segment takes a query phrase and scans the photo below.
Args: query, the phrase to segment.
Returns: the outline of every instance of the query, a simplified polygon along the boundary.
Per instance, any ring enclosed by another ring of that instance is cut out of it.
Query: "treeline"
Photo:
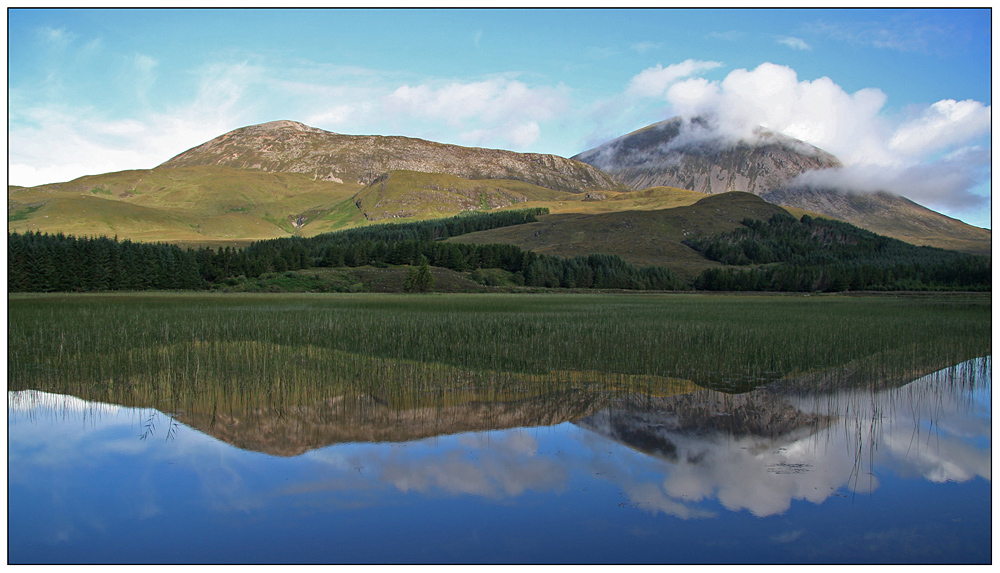
[[[665,267],[637,267],[614,255],[594,255],[565,258],[538,254],[512,245],[447,243],[440,239],[471,232],[531,222],[548,210],[534,209],[465,215],[421,222],[377,225],[325,234],[310,238],[293,237],[256,242],[243,249],[182,249],[174,245],[135,243],[105,238],[85,238],[37,233],[8,233],[8,290],[37,292],[172,289],[203,289],[241,278],[255,278],[267,273],[291,271],[316,267],[345,267],[403,265],[416,265],[425,260],[431,265],[463,272],[479,269],[501,269],[510,273],[516,285],[573,288],[606,288],[676,290],[687,286]]]
[[[991,260],[986,257],[970,255],[929,247],[919,247],[841,222],[804,216],[799,220],[787,215],[774,215],[768,222],[744,218],[741,228],[728,233],[690,239],[684,242],[710,259],[732,266],[754,266],[746,269],[721,268],[708,269],[697,278],[693,286],[698,290],[755,291],[929,290],[991,290]]]
[[[481,213],[471,212],[451,217],[412,222],[379,224],[343,230],[317,236],[309,240],[321,242],[332,240],[343,242],[355,242],[367,240],[396,241],[433,241],[469,233],[522,224],[536,222],[538,215],[549,214],[549,208],[537,207],[531,208]],[[257,244],[264,244],[289,240],[285,238],[263,241]]]
[[[79,238],[35,232],[8,234],[8,290],[22,292],[206,289],[272,273],[319,267],[348,267],[428,264],[461,272],[494,269],[506,271],[514,284],[537,287],[666,290],[779,291],[906,290],[991,290],[991,259],[927,247],[918,247],[840,222],[806,217],[775,216],[766,222],[747,219],[733,232],[684,241],[688,246],[730,267],[707,269],[688,285],[665,267],[638,267],[617,256],[596,254],[567,258],[538,254],[513,245],[449,243],[441,240],[470,232],[533,222],[545,209],[470,214],[421,222],[375,225],[304,238],[294,237],[255,242],[244,249],[183,249],[175,245],[139,243],[113,238]]]
[[[93,238],[77,238],[60,234],[51,235],[34,232],[8,234],[8,291],[16,292],[201,289],[207,286],[200,272],[197,253],[173,245],[136,243],[103,237]]]

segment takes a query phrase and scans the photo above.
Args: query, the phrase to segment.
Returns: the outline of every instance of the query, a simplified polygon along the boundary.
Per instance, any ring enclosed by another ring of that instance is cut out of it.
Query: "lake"
[[[8,302],[8,555],[14,563],[991,563],[991,313],[989,295],[837,296],[569,295],[214,295],[156,293],[128,295],[13,295]]]

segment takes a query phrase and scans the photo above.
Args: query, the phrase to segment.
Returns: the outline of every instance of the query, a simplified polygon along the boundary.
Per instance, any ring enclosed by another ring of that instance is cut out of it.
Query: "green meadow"
[[[166,410],[215,408],[219,403],[267,409],[275,404],[308,403],[337,396],[366,395],[400,407],[474,401],[507,400],[573,390],[608,395],[622,392],[661,396],[701,388],[740,393],[777,380],[800,385],[841,382],[900,386],[921,375],[991,353],[990,295],[964,294],[845,296],[666,294],[239,294],[158,292],[114,294],[14,294],[9,296],[8,341],[8,390],[35,389]]]

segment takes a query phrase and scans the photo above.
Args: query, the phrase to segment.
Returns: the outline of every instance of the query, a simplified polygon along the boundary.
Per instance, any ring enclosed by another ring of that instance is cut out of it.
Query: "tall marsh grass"
[[[8,325],[8,388],[54,391],[138,406],[272,408],[340,395],[364,393],[404,408],[417,403],[506,399],[583,387],[598,392],[673,393],[695,385],[728,391],[746,391],[764,382],[862,364],[884,378],[934,370],[990,353],[990,300],[988,296],[956,295],[906,297],[657,295],[362,295],[153,293],[149,294],[10,295]]]

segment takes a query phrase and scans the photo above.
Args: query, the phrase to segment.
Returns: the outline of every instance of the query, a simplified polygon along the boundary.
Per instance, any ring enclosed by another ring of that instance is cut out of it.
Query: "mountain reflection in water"
[[[371,395],[335,396],[314,403],[242,411],[214,406],[211,410],[178,412],[158,418],[156,409],[138,410],[35,391],[9,392],[11,423],[39,423],[44,419],[72,419],[74,412],[93,425],[127,411],[142,440],[155,434],[168,440],[183,433],[177,423],[239,448],[284,457],[310,453],[322,459],[335,444],[405,443],[458,434],[467,436],[454,442],[458,451],[475,450],[475,457],[450,451],[427,457],[385,456],[381,449],[355,449],[351,463],[401,490],[441,490],[451,494],[516,495],[527,490],[559,491],[574,470],[604,476],[624,492],[629,506],[685,518],[711,516],[698,502],[714,498],[732,512],[746,509],[758,516],[781,514],[798,498],[819,504],[842,489],[870,494],[880,487],[875,465],[890,467],[895,474],[938,482],[970,480],[978,476],[990,481],[990,357],[981,358],[899,385],[852,385],[839,389],[816,383],[815,377],[782,380],[740,395],[676,384],[668,395],[621,394],[577,388],[506,400],[470,400],[447,404],[438,397],[421,406],[397,408]],[[490,436],[489,432],[508,429],[558,426],[568,421],[587,432],[578,439],[592,445],[598,436],[645,455],[651,474],[643,475],[585,453],[573,460],[561,453],[549,457],[539,453],[537,441],[522,430]]]
[[[855,492],[872,492],[880,486],[874,464],[891,467],[898,474],[937,482],[991,479],[990,412],[990,357],[986,357],[920,378],[904,386],[878,390],[867,387],[817,391],[785,383],[772,385],[736,396],[707,390],[670,398],[622,397],[600,412],[576,422],[579,426],[669,463],[661,488],[643,488],[630,494],[637,506],[675,514],[677,503],[715,497],[730,511],[746,509],[759,517],[784,513],[795,498],[820,503],[844,486]]]

